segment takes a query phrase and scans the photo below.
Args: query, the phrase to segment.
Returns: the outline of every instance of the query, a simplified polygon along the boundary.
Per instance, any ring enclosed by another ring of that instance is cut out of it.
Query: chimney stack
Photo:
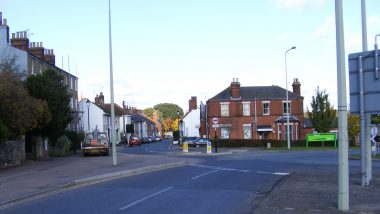
[[[241,98],[240,93],[240,84],[238,80],[238,78],[233,78],[233,81],[232,81],[230,86],[231,90],[231,98],[236,99],[237,99]]]
[[[197,109],[197,98],[196,96],[192,96],[190,100],[189,101],[189,112],[193,110]]]
[[[45,49],[44,54],[45,61],[46,61],[51,64],[54,65],[55,65],[55,57],[53,49]]]
[[[12,33],[11,43],[11,47],[12,46],[19,49],[26,51],[28,51],[29,47],[29,39],[27,37],[27,32],[25,31],[21,32]]]
[[[98,98],[99,105],[104,105],[104,96],[102,92],[100,92],[100,94]]]
[[[2,19],[2,12],[0,12],[0,43],[3,43],[8,45],[9,43],[9,27],[7,25],[7,21],[6,19]]]
[[[301,96],[301,83],[300,83],[298,78],[294,78],[293,81],[292,88],[293,86],[293,93],[297,94],[297,95]]]
[[[29,48],[28,52],[33,55],[42,60],[46,60],[44,58],[44,50],[43,43],[41,42],[32,42]]]

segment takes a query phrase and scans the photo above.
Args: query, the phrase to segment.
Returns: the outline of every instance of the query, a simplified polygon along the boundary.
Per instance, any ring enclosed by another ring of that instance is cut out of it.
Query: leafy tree
[[[144,115],[149,118],[152,119],[153,119],[153,114],[154,114],[156,110],[155,109],[150,107],[151,108],[147,108],[143,110]]]
[[[164,131],[171,131],[172,129],[173,120],[169,117],[167,119],[166,117],[163,121]]]
[[[348,119],[348,135],[350,139],[351,140],[356,143],[356,137],[360,132],[360,117],[358,115],[350,114],[349,112],[348,116],[347,121]]]
[[[371,124],[380,124],[380,114],[374,114],[372,115],[371,116]]]
[[[22,82],[20,78],[15,72],[4,71],[0,73],[0,117],[2,121],[6,126],[8,138],[12,139],[16,139],[20,136],[33,129],[46,125],[51,119],[51,115],[48,109],[47,103],[41,100],[36,99],[30,96],[27,91],[24,87]]]
[[[172,124],[172,130],[177,131],[179,130],[179,119],[178,118],[174,120]]]
[[[172,119],[173,121],[179,117],[182,117],[184,113],[182,109],[182,108],[175,104],[169,103],[161,103],[163,104],[158,104],[153,107],[154,109],[158,110],[163,113],[163,118],[168,118],[168,117]],[[177,112],[179,112],[179,115],[177,115]]]
[[[62,77],[57,71],[49,69],[45,71],[41,74],[30,76],[26,79],[25,85],[28,90],[32,96],[46,101],[52,115],[52,119],[49,124],[45,126],[40,129],[40,134],[52,138],[53,142],[54,142],[56,138],[67,126],[71,122],[72,118],[69,107],[70,101],[70,95],[67,86],[63,85]]]
[[[332,126],[336,116],[336,111],[331,105],[329,100],[328,95],[325,90],[321,91],[320,91],[318,86],[315,96],[312,97],[311,108],[312,108],[310,112],[308,108],[307,107],[307,112],[315,130],[319,133],[324,133],[329,131]]]

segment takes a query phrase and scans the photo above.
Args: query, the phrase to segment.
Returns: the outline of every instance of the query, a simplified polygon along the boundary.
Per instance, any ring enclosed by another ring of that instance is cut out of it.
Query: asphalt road
[[[321,167],[336,171],[337,161],[337,151],[271,152],[251,152],[217,156],[194,155],[190,157],[199,159],[200,163],[122,178],[92,185],[83,186],[65,190],[60,193],[11,207],[2,211],[2,213],[138,213],[236,213],[254,213],[255,208],[280,180],[292,172],[305,168]],[[140,147],[127,147],[123,152],[144,155],[152,154],[175,155],[170,148],[168,140],[160,143],[146,144]],[[358,161],[349,164],[356,169]],[[192,148],[193,151],[205,148]]]

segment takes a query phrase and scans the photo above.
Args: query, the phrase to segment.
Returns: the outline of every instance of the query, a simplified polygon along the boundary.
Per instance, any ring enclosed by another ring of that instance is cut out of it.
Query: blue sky
[[[238,78],[242,86],[256,86],[277,85],[285,88],[284,52],[294,45],[298,48],[288,53],[288,86],[290,91],[293,78],[299,78],[305,107],[309,106],[311,99],[318,86],[329,94],[335,107],[337,100],[335,29],[335,1],[331,0],[151,0],[112,0],[112,30],[115,102],[120,105],[124,99],[128,105],[140,108],[150,107],[156,104],[167,102],[179,104],[184,110],[188,111],[188,101],[191,96],[197,96],[199,101],[209,99],[227,87],[234,78]],[[54,49],[57,65],[79,77],[79,95],[93,99],[101,90],[105,95],[106,102],[110,100],[109,85],[108,12],[108,0],[29,1],[13,0],[0,0],[0,8],[12,32],[29,30],[31,42],[43,42],[45,48]],[[346,55],[361,51],[361,26],[360,1],[343,1]],[[368,48],[373,49],[375,34],[380,34],[380,0],[366,0],[367,8]],[[70,70],[68,66],[68,55],[70,59]]]

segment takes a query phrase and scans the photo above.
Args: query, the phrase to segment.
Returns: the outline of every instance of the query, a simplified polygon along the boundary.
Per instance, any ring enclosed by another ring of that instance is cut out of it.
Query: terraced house
[[[68,86],[71,97],[70,105],[74,120],[71,123],[68,128],[72,130],[78,130],[79,119],[78,104],[78,78],[66,71],[60,68],[55,65],[55,57],[53,49],[45,49],[42,42],[30,42],[29,40],[27,31],[14,32],[10,38],[10,30],[6,19],[2,19],[2,14],[0,11],[0,63],[9,60],[14,60],[17,69],[16,70],[21,78],[24,79],[31,75],[39,74],[44,71],[50,69],[57,71],[62,75],[64,84]]]
[[[223,139],[263,139],[286,140],[286,135],[287,113],[289,110],[289,116],[290,134],[291,140],[304,140],[307,131],[304,126],[304,119],[303,102],[304,98],[301,95],[301,84],[296,77],[292,83],[293,91],[289,91],[289,102],[286,101],[286,89],[274,85],[270,86],[257,86],[241,87],[237,78],[234,78],[229,87],[228,87],[207,101],[207,121],[209,129],[209,134],[212,139],[215,135],[214,128],[212,128],[213,122],[213,118],[218,118],[219,127],[216,130],[216,135]]]

